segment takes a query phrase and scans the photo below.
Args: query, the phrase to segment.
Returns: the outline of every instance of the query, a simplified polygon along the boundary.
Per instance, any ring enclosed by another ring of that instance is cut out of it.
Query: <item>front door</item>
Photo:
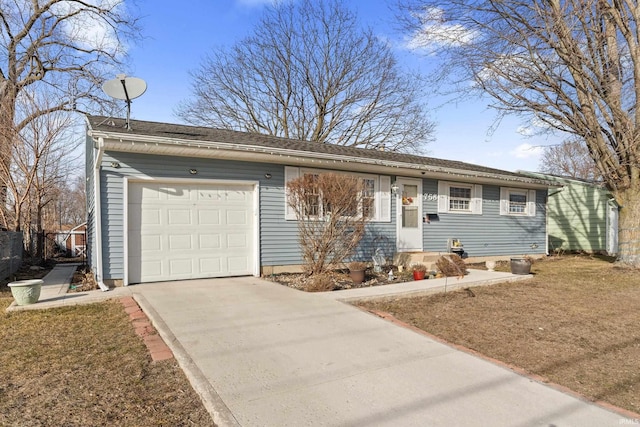
[[[405,252],[423,250],[423,240],[422,231],[423,227],[422,218],[422,180],[403,178],[399,178],[395,181],[398,188],[396,195],[397,215],[397,250]]]

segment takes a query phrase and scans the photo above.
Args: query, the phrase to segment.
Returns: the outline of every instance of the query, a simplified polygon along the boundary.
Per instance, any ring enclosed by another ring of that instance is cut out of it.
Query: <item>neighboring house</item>
[[[559,187],[549,189],[547,205],[547,225],[549,237],[549,251],[571,251],[604,252],[613,255],[618,253],[618,219],[619,207],[612,195],[603,185],[582,180],[539,173],[529,172],[520,172],[529,176],[552,182]]]
[[[286,201],[286,182],[302,175],[336,171],[358,175],[363,179],[373,208],[365,237],[358,250],[357,258],[368,260],[379,249],[389,258],[397,252],[447,253],[451,251],[452,241],[458,238],[468,256],[499,256],[546,253],[546,197],[548,184],[543,180],[505,171],[459,162],[398,153],[284,139],[257,134],[190,126],[131,120],[131,130],[126,130],[124,120],[89,115],[87,137],[88,259],[99,281],[111,285],[208,277],[268,274],[289,269],[302,264],[298,242],[296,219]]]
[[[52,234],[58,248],[68,254],[69,256],[74,257],[82,256],[86,255],[86,222],[76,226],[63,226],[61,230],[48,234]]]

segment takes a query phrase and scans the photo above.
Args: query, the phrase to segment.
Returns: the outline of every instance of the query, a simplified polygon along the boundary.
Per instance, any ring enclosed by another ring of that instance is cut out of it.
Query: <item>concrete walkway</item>
[[[106,292],[98,291],[72,292],[68,292],[71,280],[79,264],[70,263],[56,265],[53,270],[44,277],[40,297],[37,303],[24,306],[18,306],[14,301],[7,309],[7,311],[36,310],[80,304],[89,304],[123,296],[131,295],[131,290],[127,287],[119,287]]]
[[[630,423],[633,419],[582,400],[482,359],[435,341],[423,335],[374,316],[340,301],[409,292],[414,294],[507,280],[524,279],[507,273],[473,272],[462,280],[441,279],[321,294],[308,294],[254,277],[182,281],[137,285],[106,292],[95,291],[66,298],[61,294],[63,274],[43,287],[41,301],[29,307],[38,308],[95,301],[100,299],[132,294],[170,348],[219,426],[291,426],[314,425],[339,426],[552,426],[611,426]]]
[[[219,425],[264,426],[533,426],[618,426],[625,416],[587,402],[487,361],[435,341],[421,334],[394,324],[336,300],[338,292],[330,295],[308,294],[256,278],[241,278],[148,284],[132,287],[135,297],[152,319],[162,319],[156,326],[167,342]]]

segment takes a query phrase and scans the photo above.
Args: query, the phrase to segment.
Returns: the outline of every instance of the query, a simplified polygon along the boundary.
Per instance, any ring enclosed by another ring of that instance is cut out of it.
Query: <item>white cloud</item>
[[[62,23],[63,29],[69,37],[85,47],[105,50],[115,52],[127,50],[126,48],[117,37],[112,27],[104,20],[89,12],[82,12],[65,19]],[[62,17],[70,15],[85,7],[81,2],[63,1],[52,6],[51,11],[58,16]],[[86,3],[106,9],[110,9],[115,14],[125,14],[124,7],[124,3],[119,0],[94,0]]]
[[[539,146],[534,146],[528,143],[524,143],[517,146],[514,150],[510,151],[511,155],[519,159],[534,159],[540,157],[544,149],[543,147]]]
[[[459,46],[471,42],[475,36],[474,32],[459,24],[455,24],[447,23],[444,11],[438,8],[428,8],[418,17],[422,23],[421,27],[415,32],[407,43],[408,49],[431,49],[441,47]]]

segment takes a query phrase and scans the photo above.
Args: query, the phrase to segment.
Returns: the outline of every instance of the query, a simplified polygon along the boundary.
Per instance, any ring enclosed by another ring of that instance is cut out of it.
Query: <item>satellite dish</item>
[[[140,78],[132,77],[126,77],[125,74],[118,74],[115,79],[109,80],[104,83],[101,89],[109,96],[116,99],[125,100],[127,104],[127,111],[126,128],[130,131],[130,119],[131,101],[136,98],[140,97],[146,91],[147,87],[146,82]]]

